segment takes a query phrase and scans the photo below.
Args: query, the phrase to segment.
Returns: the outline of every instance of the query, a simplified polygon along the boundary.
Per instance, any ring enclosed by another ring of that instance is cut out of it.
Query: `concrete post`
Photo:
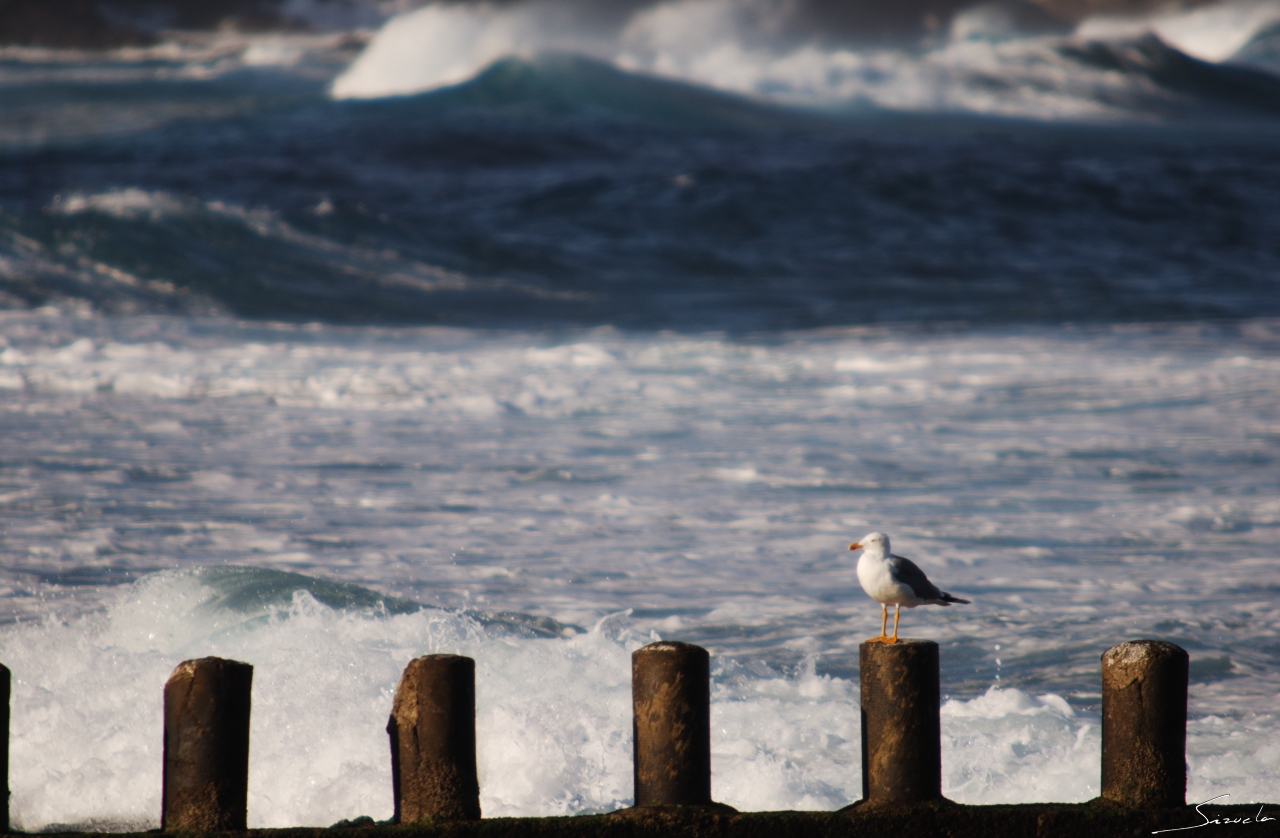
[[[251,691],[253,666],[241,662],[208,657],[183,662],[174,669],[164,688],[164,745],[161,829],[166,832],[246,831]]]
[[[8,783],[9,775],[10,700],[11,696],[11,673],[7,667],[0,665],[0,790],[4,795],[4,806],[0,816],[0,832],[9,833],[9,802],[10,792]]]
[[[633,677],[634,794],[636,807],[683,804],[711,805],[710,723],[709,704],[709,656],[706,650],[691,644],[675,642],[654,642],[632,653]]]
[[[1187,651],[1173,644],[1154,640],[1136,640],[1115,645],[1102,655],[1102,799],[1137,808],[1181,807],[1185,805],[1186,779],[1185,750],[1189,660]]]
[[[860,667],[863,797],[868,802],[883,801],[915,802],[941,799],[940,688],[939,647],[933,641],[902,639],[895,643],[865,642],[860,645]]]
[[[393,711],[387,729],[390,736],[396,823],[405,823],[479,820],[481,816],[476,758],[475,715],[475,662],[470,657],[442,654],[422,656],[408,663],[394,697]]]

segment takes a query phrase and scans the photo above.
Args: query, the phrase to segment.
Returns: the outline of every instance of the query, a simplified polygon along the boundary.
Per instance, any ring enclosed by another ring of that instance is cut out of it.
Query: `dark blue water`
[[[5,87],[0,96],[11,136],[0,157],[0,307],[79,306],[105,312],[223,312],[245,317],[365,323],[427,323],[524,328],[604,324],[643,329],[775,330],[906,320],[989,323],[1234,318],[1280,314],[1280,128],[1273,76],[1229,68],[1183,83],[1218,103],[1249,102],[1251,108],[1206,111],[1193,119],[1140,119],[1109,125],[1049,124],[956,115],[905,115],[865,108],[835,113],[789,109],[619,72],[584,60],[555,57],[532,62],[505,60],[464,85],[421,95],[363,102],[330,100],[322,81],[275,70],[241,70],[206,81],[103,78],[90,84],[37,78]]]

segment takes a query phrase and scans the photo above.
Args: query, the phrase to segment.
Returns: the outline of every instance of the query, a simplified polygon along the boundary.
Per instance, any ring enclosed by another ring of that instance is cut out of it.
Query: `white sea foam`
[[[136,829],[156,826],[160,789],[161,688],[172,667],[184,658],[214,654],[254,663],[249,822],[254,827],[322,825],[365,814],[383,820],[392,814],[385,723],[400,670],[416,654],[451,651],[476,657],[478,754],[483,810],[487,816],[558,815],[610,810],[630,804],[629,652],[642,642],[615,618],[569,640],[536,640],[492,634],[464,615],[432,610],[400,615],[329,608],[303,590],[282,606],[245,613],[209,605],[217,594],[189,572],[146,577],[101,612],[64,623],[53,618],[0,633],[0,654],[15,673],[11,779],[13,824],[26,830],[92,822]],[[793,677],[751,675],[718,665],[711,710],[715,798],[745,810],[838,808],[860,796],[858,695],[854,682],[814,674],[812,659]],[[1098,718],[1076,713],[1061,697],[993,687],[972,701],[948,700],[942,710],[944,794],[967,804],[1043,800],[1080,801],[1097,795]],[[1272,729],[1254,732],[1260,741],[1242,747],[1220,717],[1207,717],[1191,727],[1192,798],[1229,788],[1236,800],[1265,798],[1278,755]]]
[[[1078,802],[1097,796],[1099,789],[1100,732],[1097,718],[1081,718],[1061,696],[1050,694],[1034,697],[1015,689],[1003,690],[994,686],[985,694],[969,701],[948,700],[942,709],[944,724],[944,794],[949,798],[975,804],[1044,799],[1047,790],[1054,789],[1060,800]]]
[[[193,575],[169,574],[144,580],[99,615],[9,629],[0,638],[0,653],[14,671],[12,810],[15,824],[30,831],[58,823],[112,822],[137,828],[154,825],[159,807],[160,691],[171,668],[183,658],[215,653],[255,664],[249,806],[251,826],[321,825],[365,814],[384,819],[391,811],[389,764],[384,728],[399,671],[416,654],[453,651],[477,658],[479,758],[483,809],[487,815],[567,814],[615,809],[630,802],[629,650],[640,644],[636,636],[603,625],[570,640],[542,640],[490,637],[468,617],[435,610],[395,616],[336,611],[299,592],[287,606],[250,616],[204,606],[212,594]],[[811,665],[794,678],[726,678],[715,688],[712,713],[716,798],[744,809],[833,808],[857,799],[859,786],[857,689],[842,679],[814,675]],[[948,742],[970,737],[968,745],[947,748],[948,774],[983,775],[986,796],[1013,772],[1014,750],[1025,736],[1028,697],[1014,690],[947,705]],[[1078,751],[1080,735],[1058,714],[1058,724],[1040,731],[1036,740],[1045,751]],[[995,758],[972,745],[972,718],[989,722],[985,737]],[[1054,785],[1022,781],[1017,792],[1043,797],[1061,794]],[[1072,765],[1060,765],[1054,781],[1071,778]]]
[[[391,813],[390,774],[385,728],[391,697],[403,666],[415,655],[441,651],[468,653],[477,658],[479,755],[486,814],[561,813],[615,808],[629,793],[627,648],[601,630],[554,643],[487,636],[479,624],[466,617],[438,610],[392,616],[333,610],[302,591],[286,606],[245,614],[206,605],[214,593],[191,574],[170,574],[144,580],[104,611],[64,624],[55,621],[9,630],[0,642],[4,659],[15,672],[12,801],[14,822],[29,830],[58,822],[110,821],[125,824],[154,824],[159,812],[160,690],[172,667],[183,658],[215,654],[255,664],[249,806],[251,826],[322,825],[365,814],[385,820]]]
[[[134,187],[93,194],[72,193],[64,197],[59,195],[49,207],[51,212],[66,215],[75,215],[87,212],[98,212],[118,218],[130,219],[144,217],[154,221],[169,216],[191,211],[195,206],[190,202],[184,202],[165,192],[144,190]]]
[[[945,793],[962,802],[1084,800],[1098,793],[1097,656],[1120,639],[1165,636],[1192,649],[1189,795],[1267,801],[1280,777],[1280,725],[1274,715],[1277,539],[1274,493],[1276,323],[921,333],[873,330],[793,335],[758,344],[710,336],[628,335],[605,329],[552,337],[436,329],[387,330],[151,318],[98,320],[15,312],[0,316],[0,411],[7,446],[0,467],[0,604],[17,623],[0,630],[0,659],[15,672],[13,813],[24,829],[86,821],[153,824],[158,806],[160,686],[179,659],[217,653],[256,664],[251,819],[255,825],[320,824],[391,812],[384,723],[400,668],[416,653],[463,650],[479,660],[483,805],[489,814],[568,813],[616,808],[630,796],[627,651],[653,634],[705,644],[714,652],[714,795],[738,808],[834,808],[859,796],[856,644],[879,629],[879,609],[859,591],[846,550],[850,537],[881,527],[937,581],[975,604],[905,613],[902,630],[943,644]],[[192,567],[230,562],[376,586],[435,605],[538,614],[596,629],[546,641],[493,631],[449,611],[382,614],[366,605],[344,612],[304,593],[257,612],[214,603]],[[111,580],[160,567],[178,569],[120,589]]]

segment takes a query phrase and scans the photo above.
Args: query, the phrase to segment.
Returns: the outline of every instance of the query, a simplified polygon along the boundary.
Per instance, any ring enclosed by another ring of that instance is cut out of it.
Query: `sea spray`
[[[477,658],[479,751],[485,812],[562,814],[616,808],[629,792],[618,785],[627,781],[629,693],[626,644],[603,628],[562,641],[532,641],[511,628],[489,629],[472,616],[433,608],[393,615],[384,607],[340,609],[324,605],[305,589],[294,591],[287,604],[248,609],[214,605],[224,592],[197,572],[164,572],[132,585],[103,610],[65,623],[54,618],[9,628],[0,640],[0,654],[18,674],[13,704],[13,815],[25,830],[59,823],[107,822],[136,826],[154,823],[159,813],[160,691],[171,668],[185,658],[215,654],[255,665],[251,743],[249,818],[250,826],[322,825],[366,814],[385,820],[391,813],[389,750],[385,730],[393,690],[405,663],[419,654],[460,651]],[[264,584],[278,582],[278,573],[259,572]]]
[[[61,824],[149,828],[159,815],[160,691],[171,667],[182,659],[211,653],[255,664],[249,814],[252,827],[322,825],[366,814],[384,820],[391,810],[386,718],[399,672],[414,655],[436,652],[462,652],[477,659],[477,730],[483,810],[489,816],[562,815],[617,809],[630,803],[629,652],[643,643],[620,614],[575,637],[540,641],[490,627],[465,614],[430,608],[394,615],[379,607],[340,609],[321,604],[305,587],[294,591],[287,605],[256,609],[211,606],[224,592],[192,572],[163,572],[127,588],[105,610],[65,622],[54,619],[9,628],[0,635],[0,655],[15,670],[12,802],[15,823],[30,831]],[[833,809],[858,798],[860,785],[856,683],[816,673],[812,657],[792,676],[724,661],[715,666],[712,719],[714,796],[742,809]],[[1060,697],[993,688],[973,701],[948,700],[943,710],[944,790],[950,798],[969,803],[1086,799],[1096,793],[1097,721],[1091,714],[1078,714]],[[278,581],[266,570],[264,585]]]

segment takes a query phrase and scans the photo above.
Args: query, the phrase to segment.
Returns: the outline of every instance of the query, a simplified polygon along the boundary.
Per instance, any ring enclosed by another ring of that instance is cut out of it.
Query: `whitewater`
[[[306,32],[162,33],[155,45],[105,51],[0,48],[0,662],[12,669],[11,813],[15,829],[138,830],[159,824],[162,684],[180,660],[216,654],[255,665],[248,809],[250,827],[320,826],[392,813],[387,717],[400,671],[413,656],[442,651],[476,658],[481,804],[486,817],[607,812],[631,803],[630,651],[657,638],[699,643],[712,653],[712,796],[741,810],[838,809],[861,796],[857,645],[879,631],[879,608],[859,587],[849,543],[876,529],[969,607],[907,611],[901,633],[941,644],[943,794],[962,803],[1085,801],[1099,794],[1100,654],[1122,640],[1160,637],[1189,650],[1188,801],[1274,802],[1280,782],[1280,493],[1280,320],[1279,5],[1233,1],[1144,16],[1030,25],[1004,5],[967,8],[911,44],[806,36],[795,3],[695,0],[603,7],[538,1],[512,4],[353,4],[346,28]],[[320,22],[331,3],[289,4]]]
[[[1280,509],[1274,493],[1278,325],[923,331],[876,328],[753,340],[593,331],[565,335],[267,325],[168,318],[85,319],[46,313],[5,315],[0,369],[5,436],[0,502],[8,625],[0,635],[0,659],[14,671],[12,813],[23,830],[66,824],[143,828],[158,818],[162,683],[179,660],[213,653],[255,664],[249,815],[251,826],[319,825],[392,812],[385,722],[400,670],[415,655],[444,651],[476,657],[482,807],[489,816],[611,811],[630,800],[629,652],[656,637],[701,643],[713,652],[713,795],[740,809],[839,808],[860,796],[856,645],[878,631],[879,608],[860,591],[846,544],[873,528],[891,532],[897,548],[974,606],[907,613],[903,632],[942,644],[944,794],[966,803],[1087,800],[1098,793],[1099,654],[1117,641],[1156,635],[1190,649],[1189,799],[1269,800],[1280,772],[1280,727],[1275,716],[1276,540]]]
[[[868,106],[906,111],[945,111],[1046,119],[1115,119],[1189,104],[1189,97],[1161,77],[1184,60],[1183,75],[1211,72],[1216,62],[1235,62],[1275,70],[1280,52],[1280,5],[1264,0],[1216,3],[1187,10],[1170,9],[1138,17],[1090,16],[1074,25],[1029,32],[1020,26],[1011,4],[983,3],[960,10],[943,29],[912,45],[841,44],[785,35],[800,6],[763,0],[674,0],[647,5],[617,19],[591,20],[572,4],[536,0],[512,5],[432,4],[392,18],[380,29],[360,56],[333,81],[330,94],[339,99],[374,98],[419,93],[466,82],[497,60],[565,53],[590,57],[621,69],[785,104],[839,111]],[[1119,45],[1115,53],[1091,56],[1090,47],[1101,44]]]

